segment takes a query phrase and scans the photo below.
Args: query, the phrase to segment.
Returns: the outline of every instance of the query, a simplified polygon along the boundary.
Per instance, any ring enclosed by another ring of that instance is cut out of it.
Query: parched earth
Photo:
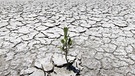
[[[64,68],[52,68],[56,70],[51,72],[46,72],[45,69],[34,67],[39,64],[34,64],[38,61],[44,61],[44,58],[50,57],[57,53],[61,53],[59,46],[61,46],[60,40],[63,36],[63,27],[65,26],[69,27],[69,34],[73,41],[73,45],[69,53],[70,56],[76,56],[75,66],[80,70],[80,76],[135,76],[135,0],[47,0],[32,0],[27,1],[23,0],[10,1],[4,0],[6,1],[0,1],[0,76],[77,76],[75,75],[71,75],[65,74]],[[49,64],[45,58],[45,64]]]

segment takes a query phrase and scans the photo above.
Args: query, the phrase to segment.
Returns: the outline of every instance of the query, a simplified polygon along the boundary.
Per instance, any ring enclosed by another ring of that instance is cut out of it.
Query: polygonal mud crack
[[[23,70],[22,69],[20,75],[25,76],[25,75],[29,75],[31,76],[40,74],[42,76],[43,74],[47,75],[56,76],[71,76],[69,75],[75,76],[79,74],[80,73],[79,66],[77,69],[77,66],[81,65],[79,64],[73,65],[71,64],[76,63],[75,59],[77,58],[70,56],[68,56],[69,62],[70,63],[67,63],[64,57],[65,57],[65,56],[61,54],[56,53],[54,54],[46,54],[46,57],[44,58],[40,58],[35,60],[34,63],[34,67],[33,67]]]

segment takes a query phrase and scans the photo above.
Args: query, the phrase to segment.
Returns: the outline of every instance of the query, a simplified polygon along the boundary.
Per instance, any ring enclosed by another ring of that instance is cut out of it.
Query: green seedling
[[[64,27],[63,31],[64,33],[64,38],[62,39],[61,40],[62,45],[61,50],[64,52],[65,58],[68,64],[68,60],[67,56],[70,48],[72,44],[72,41],[70,37],[69,38],[68,29],[67,27]]]

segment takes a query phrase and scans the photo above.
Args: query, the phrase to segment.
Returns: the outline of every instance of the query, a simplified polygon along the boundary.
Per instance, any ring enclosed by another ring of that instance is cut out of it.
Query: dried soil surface
[[[57,63],[54,65],[63,65],[65,64],[62,57],[60,58],[58,54],[62,53],[58,47],[61,46],[60,41],[63,36],[63,27],[65,26],[69,27],[69,31],[70,35],[73,40],[73,48],[70,49],[69,56],[72,57],[76,57],[75,61],[73,65],[76,69],[80,70],[80,76],[135,76],[135,0],[26,0],[0,0],[0,76],[77,76],[73,71],[69,71],[64,67],[60,68],[53,65],[55,61]],[[57,58],[53,58],[55,54]]]

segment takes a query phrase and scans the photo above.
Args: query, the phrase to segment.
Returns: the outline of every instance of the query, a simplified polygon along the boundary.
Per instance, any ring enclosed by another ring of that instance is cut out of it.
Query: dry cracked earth
[[[61,58],[57,58],[51,59],[55,56],[59,56],[56,54],[61,54],[59,47],[61,45],[60,41],[63,37],[63,27],[65,26],[69,27],[69,34],[73,41],[73,45],[69,52],[69,57],[76,57],[75,61],[73,66],[80,70],[80,76],[135,76],[135,0],[48,0],[50,1],[44,0],[27,0],[29,1],[21,0],[18,1],[16,0],[7,1],[7,0],[3,1],[1,0],[0,3],[0,76],[77,76],[73,71],[68,71],[64,68],[61,68],[54,66],[54,62],[61,64]]]

